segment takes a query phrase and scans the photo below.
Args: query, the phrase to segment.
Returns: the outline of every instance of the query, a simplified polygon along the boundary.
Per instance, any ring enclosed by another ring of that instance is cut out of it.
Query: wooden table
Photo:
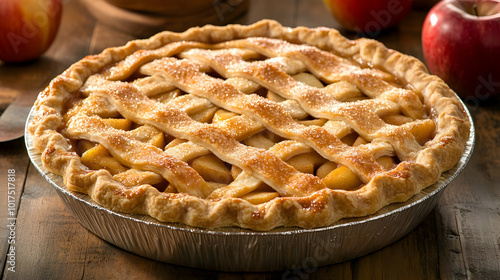
[[[466,169],[449,185],[436,208],[417,228],[395,243],[378,251],[357,259],[325,267],[297,269],[293,273],[275,272],[251,273],[230,273],[200,270],[156,262],[124,251],[102,240],[81,226],[65,209],[56,192],[30,164],[22,138],[0,144],[0,179],[1,185],[0,218],[0,247],[3,275],[10,279],[153,279],[157,278],[204,279],[363,279],[369,278],[406,279],[500,279],[500,171],[500,105],[498,101],[492,101],[482,105],[468,104],[476,125],[476,145],[474,153]],[[43,57],[32,63],[21,65],[0,65],[0,88],[19,95],[24,90],[40,90],[54,77],[71,64],[88,54],[98,53],[106,47],[121,45],[133,37],[96,22],[78,0],[68,0],[65,4],[61,28],[55,43]],[[275,19],[288,26],[304,25],[310,27],[321,26],[340,27],[324,8],[321,0],[270,1],[252,0],[248,13],[236,21],[240,23],[251,23],[263,18]],[[423,59],[420,37],[422,23],[426,14],[425,10],[413,9],[398,28],[380,34],[377,38],[392,48]],[[15,176],[15,196],[8,202],[7,193],[8,177]],[[10,271],[12,256],[15,252],[15,272]],[[8,240],[15,240],[15,244],[9,248]],[[15,202],[13,217],[9,212],[12,207]]]

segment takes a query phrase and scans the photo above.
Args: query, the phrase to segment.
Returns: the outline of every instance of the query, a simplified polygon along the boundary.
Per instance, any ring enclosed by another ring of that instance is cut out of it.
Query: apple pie
[[[106,49],[102,53],[83,58],[53,80],[38,98],[29,127],[35,148],[40,151],[43,165],[52,172],[62,176],[67,189],[88,194],[96,203],[114,211],[148,215],[162,222],[176,222],[203,228],[234,226],[263,232],[283,225],[309,228],[327,226],[343,218],[367,216],[391,203],[404,201],[437,181],[442,173],[456,165],[463,153],[471,126],[462,103],[442,80],[428,73],[423,63],[414,58],[389,49],[379,42],[369,39],[349,40],[332,28],[287,28],[274,21],[264,20],[251,25],[206,26],[179,33],[165,31],[148,39],[131,41],[124,46]]]

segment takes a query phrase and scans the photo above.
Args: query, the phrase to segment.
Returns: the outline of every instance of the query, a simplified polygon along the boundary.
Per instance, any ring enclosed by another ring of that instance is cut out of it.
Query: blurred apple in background
[[[0,0],[0,60],[6,62],[22,62],[32,60],[44,53],[49,47],[53,41],[59,28],[62,10],[62,0]]]
[[[463,98],[472,98],[485,99],[491,96],[500,94],[500,0],[444,0],[433,7],[428,13],[423,25],[422,34],[422,42],[425,61],[431,73],[440,76],[454,90]]]
[[[325,4],[331,12],[340,25],[345,29],[359,33],[363,33],[371,37],[378,35],[380,31],[390,28],[398,24],[406,16],[412,5],[412,0],[372,0],[368,1],[364,0],[323,0]]]

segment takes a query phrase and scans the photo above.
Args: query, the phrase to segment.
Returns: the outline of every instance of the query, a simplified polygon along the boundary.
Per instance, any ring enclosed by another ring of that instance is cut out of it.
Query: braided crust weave
[[[107,49],[100,54],[86,57],[55,78],[41,94],[35,104],[34,117],[29,125],[36,149],[41,152],[43,165],[52,172],[63,176],[67,189],[88,194],[100,205],[116,211],[148,215],[164,222],[178,222],[204,228],[235,226],[263,231],[286,225],[308,228],[326,226],[346,217],[358,217],[368,215],[391,203],[404,201],[437,181],[441,173],[453,167],[462,156],[470,129],[466,113],[457,97],[440,78],[428,74],[423,64],[416,59],[387,48],[377,41],[366,39],[348,40],[332,29],[287,28],[274,21],[265,20],[248,26],[236,25],[193,28],[183,33],[162,32],[148,39],[132,41],[122,47]],[[313,171],[304,173],[291,162],[307,152],[322,163],[328,162],[345,167],[361,183],[353,189],[341,189],[331,185]],[[196,170],[195,159],[208,156],[223,161],[222,167],[240,171],[231,178],[221,178],[216,184]],[[118,167],[119,172],[86,164],[80,148],[83,142],[103,147]],[[134,124],[129,130],[113,127],[105,118],[125,119]],[[259,204],[244,198],[258,190],[264,190],[269,199]],[[343,137],[352,133],[365,141],[360,145],[347,144]],[[265,147],[252,145],[252,140],[270,134],[264,142],[277,139]],[[304,83],[300,76],[317,76],[318,86]],[[399,115],[409,122],[394,124],[387,121],[391,115]],[[160,146],[150,145],[156,134],[166,139]],[[217,121],[218,109],[232,116]],[[382,164],[379,158],[390,158],[390,166]]]

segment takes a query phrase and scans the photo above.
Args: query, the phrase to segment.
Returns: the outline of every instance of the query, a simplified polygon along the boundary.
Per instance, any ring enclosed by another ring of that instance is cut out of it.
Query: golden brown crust
[[[462,155],[471,128],[465,110],[455,95],[440,78],[428,74],[423,64],[415,58],[388,49],[380,43],[369,39],[348,40],[332,29],[286,28],[273,21],[265,20],[249,26],[231,25],[224,27],[207,26],[180,33],[162,32],[146,40],[131,41],[123,47],[107,49],[101,54],[84,58],[54,79],[36,101],[34,118],[29,126],[35,148],[41,152],[43,164],[52,172],[63,176],[66,186],[71,190],[87,193],[98,203],[112,210],[149,215],[161,221],[178,222],[201,227],[237,226],[257,230],[268,230],[280,226],[318,227],[329,225],[342,218],[368,215],[391,203],[406,200],[438,180],[441,173],[453,167]],[[265,203],[255,205],[242,198],[230,196],[237,190],[208,183],[181,158],[187,157],[185,151],[200,156],[210,153],[243,170],[231,186],[265,183],[273,188],[280,196]],[[149,184],[127,187],[106,170],[90,170],[67,138],[82,139],[102,144],[119,162],[142,171],[159,174],[178,189],[177,193],[163,192]],[[363,186],[353,191],[327,188],[324,181],[311,174],[301,172],[285,162],[294,152],[314,150],[326,159],[348,167],[361,179]],[[148,146],[125,132],[114,129],[89,112],[98,108],[111,115],[117,112],[136,123],[153,127],[169,135],[188,140],[184,146],[165,150]],[[190,108],[211,104],[242,115],[219,125],[194,121],[181,105],[170,106],[150,100],[145,91],[152,95],[172,86],[190,94],[183,102]],[[339,123],[368,140],[368,144],[355,147],[344,144],[340,139],[340,127],[298,125],[293,115],[305,113]],[[289,140],[277,143],[267,151],[245,145],[239,141],[264,128]],[[296,103],[274,102],[254,94],[244,94],[244,86],[251,88],[254,82]],[[319,89],[295,81],[290,75],[305,69],[321,79],[330,86]],[[397,126],[386,123],[381,116],[400,112],[416,121]],[[93,106],[86,106],[88,112],[73,112],[71,107],[81,95],[93,97]],[[135,72],[160,80],[154,85],[126,83]],[[430,125],[434,128],[433,138],[423,143],[411,132]],[[395,156],[401,161],[388,171],[375,160],[386,155]],[[363,92],[369,99],[356,102],[339,102],[342,98]],[[199,71],[208,67],[228,79],[222,80]],[[254,54],[280,58],[260,63]],[[245,86],[239,79],[250,80]]]

